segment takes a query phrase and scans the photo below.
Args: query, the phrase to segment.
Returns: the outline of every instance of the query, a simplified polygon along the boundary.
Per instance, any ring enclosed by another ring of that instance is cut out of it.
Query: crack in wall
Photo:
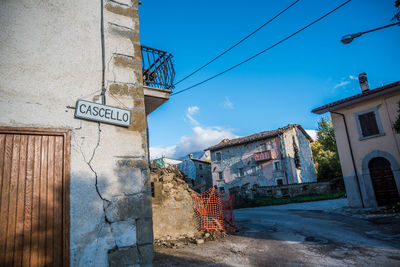
[[[93,173],[94,173],[95,177],[95,185],[96,191],[100,199],[108,203],[109,205],[111,202],[111,201],[103,197],[100,192],[98,186],[98,175],[96,171],[94,169],[91,164],[95,156],[97,150],[100,144],[101,140],[101,125],[99,121],[98,126],[98,137],[96,145],[93,150],[92,154],[88,162],[85,156],[85,155],[82,150],[82,146],[80,145],[78,145],[82,156],[85,162]],[[105,212],[105,208],[103,207],[104,212]],[[106,221],[108,224],[107,220]]]
[[[95,185],[96,191],[101,200],[106,201],[109,205],[111,202],[111,201],[104,198],[101,194],[98,187],[98,175],[96,171],[93,168],[91,164],[95,156],[97,150],[100,144],[101,140],[101,125],[99,121],[98,126],[98,138],[97,143],[94,149],[93,150],[92,155],[89,161],[87,162],[86,162],[89,167],[94,174],[95,176]],[[104,212],[105,212],[105,208],[103,207]],[[107,220],[106,221],[107,223]]]

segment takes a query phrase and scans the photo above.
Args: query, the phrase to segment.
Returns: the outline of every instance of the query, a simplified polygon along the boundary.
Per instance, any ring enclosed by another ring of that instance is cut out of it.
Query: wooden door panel
[[[0,250],[0,266],[68,266],[69,260],[69,234],[67,192],[68,156],[69,134],[56,132],[52,134],[48,132],[27,134],[20,132],[5,132],[4,128],[0,128]]]

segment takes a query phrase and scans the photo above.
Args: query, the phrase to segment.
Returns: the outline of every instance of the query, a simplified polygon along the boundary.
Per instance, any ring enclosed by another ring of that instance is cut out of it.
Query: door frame
[[[70,266],[70,177],[71,135],[71,130],[63,129],[36,128],[26,127],[14,127],[0,126],[0,134],[13,134],[40,135],[63,136],[64,140],[63,149],[63,156],[64,160],[63,165],[63,197],[62,195],[63,202],[63,206],[62,210],[63,216],[63,266]]]
[[[378,207],[378,203],[377,203],[372,181],[370,174],[368,165],[371,159],[378,157],[382,157],[389,161],[391,165],[392,170],[399,195],[400,195],[400,165],[397,161],[395,157],[389,153],[385,151],[378,150],[374,150],[365,155],[362,161],[362,179],[360,179],[360,183],[361,191],[363,196],[365,207]]]

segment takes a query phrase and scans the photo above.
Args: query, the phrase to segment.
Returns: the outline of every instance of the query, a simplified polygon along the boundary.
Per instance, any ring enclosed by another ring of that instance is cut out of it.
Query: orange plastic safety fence
[[[200,194],[192,194],[193,199],[196,213],[199,215],[201,222],[202,229],[209,230],[215,230],[219,229],[220,230],[233,231],[236,227],[234,220],[233,211],[233,196],[229,196],[229,194],[221,193],[216,188],[211,188],[206,191]]]

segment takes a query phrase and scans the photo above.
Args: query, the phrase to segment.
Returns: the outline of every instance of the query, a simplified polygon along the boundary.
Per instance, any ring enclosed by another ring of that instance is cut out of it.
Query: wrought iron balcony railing
[[[173,89],[174,87],[173,82],[175,74],[172,58],[173,56],[164,51],[144,46],[141,46],[142,62],[142,67],[143,79],[144,85],[152,87],[168,89]]]

